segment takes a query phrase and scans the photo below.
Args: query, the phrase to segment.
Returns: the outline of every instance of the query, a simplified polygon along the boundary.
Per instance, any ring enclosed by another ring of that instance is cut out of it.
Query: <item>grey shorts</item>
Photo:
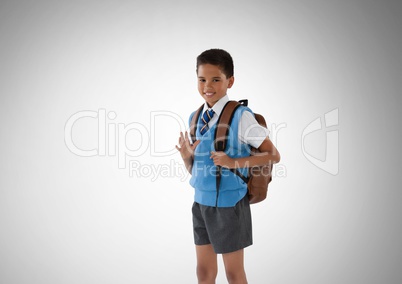
[[[215,253],[222,254],[236,251],[252,245],[252,224],[250,206],[247,193],[246,196],[242,199],[233,207],[214,207],[201,205],[198,203],[194,202],[192,209],[193,217],[193,224],[194,240],[196,245],[201,245],[212,244]]]

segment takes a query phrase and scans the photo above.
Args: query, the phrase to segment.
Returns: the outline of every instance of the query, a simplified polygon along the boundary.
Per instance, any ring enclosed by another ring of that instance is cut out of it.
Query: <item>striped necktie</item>
[[[200,131],[200,132],[203,136],[207,131],[209,129],[208,124],[209,120],[210,121],[214,114],[214,111],[211,109],[207,109],[203,114],[201,118],[202,122],[202,126],[203,125]]]

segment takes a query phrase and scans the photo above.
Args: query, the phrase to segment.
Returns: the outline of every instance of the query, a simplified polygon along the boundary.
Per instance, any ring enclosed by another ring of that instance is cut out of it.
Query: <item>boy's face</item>
[[[220,67],[215,65],[209,64],[198,65],[198,88],[199,92],[206,102],[211,107],[220,99],[225,96],[228,88],[231,88],[234,82],[234,77],[226,78],[226,75],[221,71]]]

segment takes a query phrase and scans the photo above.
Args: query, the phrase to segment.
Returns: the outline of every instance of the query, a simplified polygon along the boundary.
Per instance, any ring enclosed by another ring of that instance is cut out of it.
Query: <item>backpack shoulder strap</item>
[[[197,110],[196,110],[191,120],[190,125],[190,136],[193,144],[196,140],[196,136],[197,122],[200,115],[203,109],[204,105],[203,103]]]
[[[228,101],[222,110],[221,114],[217,122],[217,126],[215,130],[215,135],[214,145],[216,151],[225,151],[230,127],[232,121],[237,108],[244,104],[240,102],[234,101]],[[247,184],[249,179],[243,175],[236,169],[228,169],[238,176]],[[221,168],[222,167],[218,166],[218,170],[216,178],[216,182],[217,192],[219,189],[220,182],[221,176]]]
[[[216,150],[219,151],[224,151],[226,148],[227,140],[230,127],[230,125],[234,116],[234,114],[237,108],[241,106],[240,102],[234,101],[228,101],[223,108],[221,113],[217,122],[217,126],[215,130],[215,139],[214,141],[215,145],[214,145]]]

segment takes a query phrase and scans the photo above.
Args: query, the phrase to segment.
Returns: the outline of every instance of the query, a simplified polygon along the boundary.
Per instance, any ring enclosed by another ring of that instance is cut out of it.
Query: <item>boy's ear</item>
[[[229,78],[228,88],[231,88],[233,86],[234,82],[234,76],[233,76]]]

